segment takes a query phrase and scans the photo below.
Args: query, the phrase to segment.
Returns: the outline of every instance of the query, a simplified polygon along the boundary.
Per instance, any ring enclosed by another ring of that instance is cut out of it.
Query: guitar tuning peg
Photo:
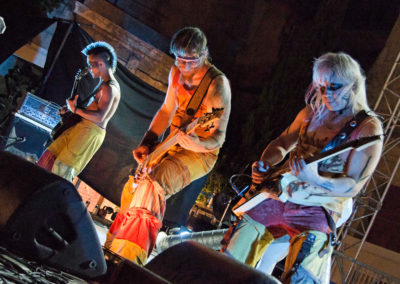
[[[206,132],[211,130],[211,129],[215,127],[214,123],[213,122],[210,126],[209,124],[205,130]]]

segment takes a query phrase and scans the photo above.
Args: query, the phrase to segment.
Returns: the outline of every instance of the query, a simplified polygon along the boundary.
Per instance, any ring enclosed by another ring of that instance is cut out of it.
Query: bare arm
[[[295,119],[287,129],[281,133],[281,135],[269,143],[264,151],[261,156],[260,161],[255,162],[252,167],[252,174],[253,182],[258,184],[262,182],[267,176],[267,172],[270,167],[277,164],[282,161],[285,157],[295,146],[297,144],[299,132],[302,124],[309,116],[311,112],[311,108],[307,106],[298,113]]]
[[[304,160],[294,161],[291,162],[291,168],[295,175],[301,180],[313,186],[318,187],[327,195],[333,196],[354,197],[361,189],[370,175],[372,174],[379,161],[382,149],[383,143],[379,143],[359,151],[353,149],[349,156],[345,176],[346,177],[333,178],[322,176],[318,173],[317,165],[312,165],[306,166]],[[379,135],[383,134],[382,127],[376,118],[368,120],[362,127],[355,138],[358,138],[375,135]]]
[[[231,108],[231,91],[228,80],[225,76],[219,76],[213,80],[210,86],[204,103],[207,107],[207,112],[212,112],[213,108],[222,108],[223,112],[220,118],[214,124],[214,128],[210,128],[210,135],[206,138],[201,138],[194,134],[188,135],[182,132],[179,132],[178,141],[181,146],[189,150],[197,152],[209,152],[222,147],[225,140],[227,127]]]
[[[174,90],[172,87],[172,81],[174,74],[175,70],[173,66],[170,71],[169,76],[169,83],[167,91],[166,96],[162,105],[153,118],[148,131],[145,136],[151,133],[148,137],[150,137],[150,140],[154,140],[162,134],[169,126],[171,122],[172,118],[175,113],[177,108],[175,98],[176,95]],[[146,157],[150,151],[150,147],[144,143],[145,137],[137,148],[133,150],[133,155],[135,160],[139,163],[143,163]]]
[[[115,98],[116,94],[112,93],[112,88],[108,85],[104,85],[97,95],[101,98],[98,104],[98,110],[92,110],[76,108],[75,113],[86,119],[91,121],[95,123],[102,123],[106,118],[108,113],[112,110],[112,106],[113,106],[112,102]],[[69,100],[67,101],[71,109],[71,110],[75,110],[73,106],[78,96],[77,94],[73,101]]]

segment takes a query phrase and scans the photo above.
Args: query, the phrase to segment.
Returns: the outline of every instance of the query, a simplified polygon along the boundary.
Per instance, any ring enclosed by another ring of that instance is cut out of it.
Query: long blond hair
[[[313,69],[313,81],[306,94],[306,103],[310,105],[314,112],[317,118],[321,118],[325,109],[325,105],[322,101],[322,95],[319,90],[319,86],[328,80],[333,74],[345,84],[341,92],[349,93],[349,98],[348,105],[354,115],[359,111],[364,110],[367,112],[372,112],[368,105],[366,93],[365,78],[363,71],[358,62],[349,55],[342,52],[337,53],[327,53],[314,60]]]

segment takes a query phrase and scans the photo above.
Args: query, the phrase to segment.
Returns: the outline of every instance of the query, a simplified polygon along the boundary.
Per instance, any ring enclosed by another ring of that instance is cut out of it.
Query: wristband
[[[148,130],[144,135],[140,143],[139,142],[139,146],[147,146],[149,149],[151,151],[157,143],[158,141],[158,135],[153,132],[150,130]]]

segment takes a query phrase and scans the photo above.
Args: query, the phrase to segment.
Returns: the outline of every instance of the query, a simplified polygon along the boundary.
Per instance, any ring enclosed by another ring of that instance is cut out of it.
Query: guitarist
[[[260,161],[255,162],[252,167],[253,186],[260,187],[265,183],[271,167],[279,163],[290,153],[288,164],[295,179],[285,188],[275,187],[269,191],[271,196],[245,213],[231,235],[227,237],[227,243],[224,252],[238,260],[254,266],[270,243],[275,239],[288,234],[290,238],[289,254],[286,260],[283,281],[287,283],[329,283],[329,262],[332,252],[331,239],[335,226],[335,222],[343,215],[346,202],[359,193],[366,180],[373,172],[379,160],[382,148],[382,141],[359,151],[349,151],[335,156],[317,164],[306,164],[303,158],[328,149],[327,144],[333,148],[347,140],[352,140],[367,136],[381,135],[383,131],[381,124],[367,104],[365,81],[361,68],[355,60],[345,53],[327,53],[315,60],[313,70],[313,82],[306,96],[307,106],[299,112],[291,125],[277,138],[268,145],[261,156]],[[355,118],[360,117],[359,113],[368,113],[363,120]],[[346,125],[351,128],[347,136],[343,130]]]
[[[85,47],[82,52],[87,58],[87,63],[93,78],[100,78],[100,85],[95,89],[93,99],[86,109],[76,108],[78,94],[72,99],[67,99],[67,104],[68,110],[82,117],[81,121],[72,127],[63,132],[60,136],[55,139],[42,155],[38,162],[38,165],[72,182],[72,181],[85,167],[103,143],[106,133],[106,127],[108,122],[114,114],[117,108],[120,98],[120,87],[114,76],[117,63],[117,57],[112,46],[105,42],[94,42]],[[59,112],[62,116],[66,111],[63,107]]]
[[[146,169],[140,177],[131,175],[123,190],[121,201],[121,210],[110,228],[105,246],[124,257],[139,264],[144,265],[155,244],[156,237],[161,227],[165,208],[165,198],[178,192],[193,181],[207,174],[213,167],[217,159],[218,152],[224,141],[230,110],[231,91],[227,78],[221,73],[217,72],[208,85],[196,110],[187,107],[196,96],[196,89],[207,76],[207,72],[211,72],[215,69],[210,62],[207,45],[207,40],[203,32],[195,27],[186,27],[175,33],[171,41],[170,50],[175,57],[175,65],[170,69],[168,90],[163,104],[154,117],[140,144],[132,153],[139,165],[143,163],[148,155],[154,150],[159,137],[170,125],[172,134],[177,129],[176,138],[177,144],[168,150],[165,156],[155,165],[150,169]],[[213,108],[223,109],[222,115],[214,124],[212,128],[197,127],[194,133],[188,134],[184,132],[182,126],[208,112],[212,112]]]

